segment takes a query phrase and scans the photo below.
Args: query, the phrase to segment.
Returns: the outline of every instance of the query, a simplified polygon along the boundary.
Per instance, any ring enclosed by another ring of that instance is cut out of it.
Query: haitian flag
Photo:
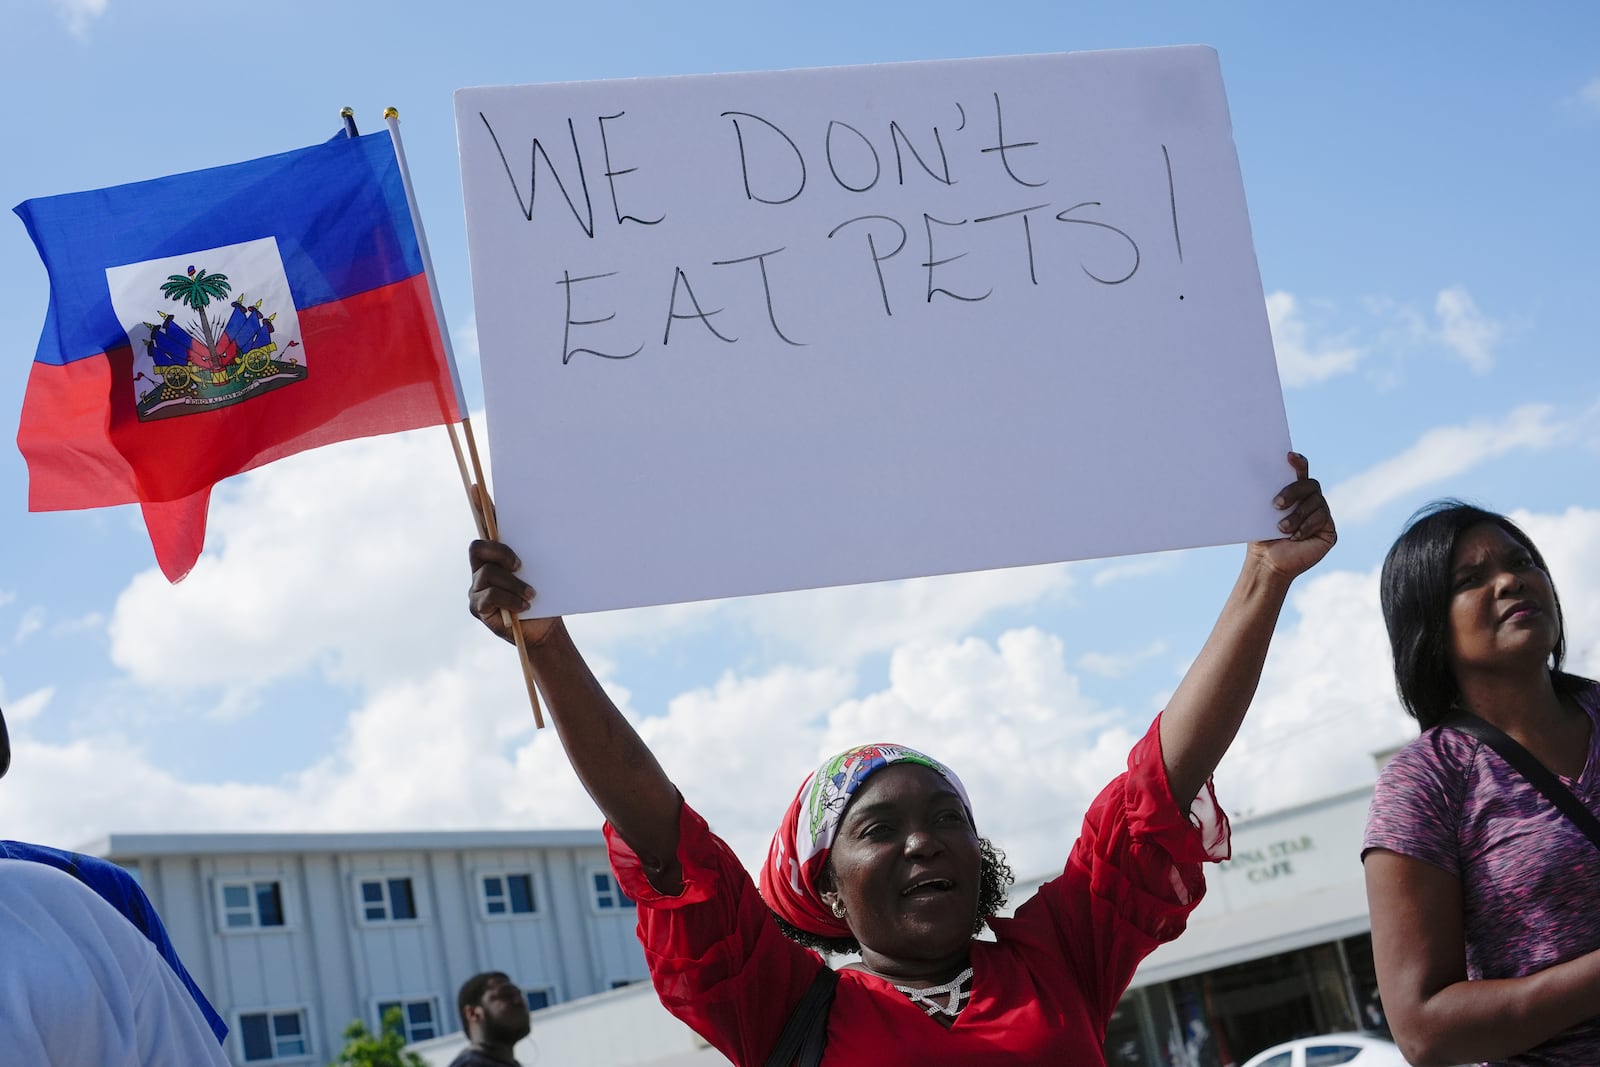
[[[29,468],[29,509],[43,511],[139,503],[162,571],[174,583],[188,573],[202,551],[210,489],[219,480],[301,451],[342,440],[460,421],[462,404],[439,328],[393,142],[378,132],[232,165],[94,191],[29,200],[17,207],[50,276],[50,303],[28,382],[17,440]]]

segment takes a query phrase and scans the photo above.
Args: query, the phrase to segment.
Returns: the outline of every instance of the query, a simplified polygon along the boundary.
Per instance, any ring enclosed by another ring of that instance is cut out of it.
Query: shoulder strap
[[[766,1063],[766,1067],[789,1067],[797,1063],[802,1067],[816,1067],[820,1065],[826,1037],[828,1015],[838,979],[837,973],[824,962],[819,971],[794,1009]]]
[[[1549,800],[1600,849],[1600,821],[1560,780],[1521,745],[1494,725],[1475,715],[1461,714],[1444,721],[1443,725],[1474,737],[1491,747],[1500,757]]]

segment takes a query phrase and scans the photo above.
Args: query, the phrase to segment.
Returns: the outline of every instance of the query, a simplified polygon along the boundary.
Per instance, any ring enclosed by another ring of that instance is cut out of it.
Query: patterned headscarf
[[[855,792],[874,773],[895,763],[911,763],[930,768],[948,781],[972,819],[971,803],[961,782],[946,766],[906,746],[880,743],[859,746],[832,757],[804,781],[773,838],[766,863],[760,873],[760,893],[770,908],[779,916],[796,928],[827,938],[851,937],[849,927],[842,919],[835,917],[820,896],[819,880],[838,832],[840,821]]]

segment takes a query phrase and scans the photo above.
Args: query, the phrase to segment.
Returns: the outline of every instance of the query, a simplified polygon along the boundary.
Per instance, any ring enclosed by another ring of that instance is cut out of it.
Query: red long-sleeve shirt
[[[1011,918],[990,920],[996,941],[972,941],[972,996],[949,1030],[930,1018],[887,981],[862,971],[843,970],[831,1009],[824,1065],[1103,1064],[1104,1028],[1140,961],[1159,944],[1179,936],[1205,889],[1200,862],[1228,857],[1228,824],[1208,784],[1187,815],[1172,798],[1160,752],[1158,721],[1129,754],[1129,770],[1112,781],[1092,802],[1062,874],[1046,883]],[[612,866],[622,887],[639,905],[638,931],[657,992],[667,1008],[737,1064],[761,1066],[823,961],[782,936],[743,865],[687,804],[681,811],[679,857],[686,885],[678,896],[663,896],[650,886],[633,851],[606,827]]]

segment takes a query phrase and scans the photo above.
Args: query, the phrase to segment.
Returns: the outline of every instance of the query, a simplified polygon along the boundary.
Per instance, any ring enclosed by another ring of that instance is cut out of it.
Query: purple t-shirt
[[[1372,797],[1362,850],[1381,848],[1426,862],[1458,877],[1462,882],[1467,971],[1470,979],[1520,977],[1600,948],[1600,849],[1488,746],[1458,731],[1436,726],[1402,749],[1381,771]],[[1522,1054],[1502,1062],[1520,1067],[1600,1064],[1600,1016],[1595,1017]],[[1600,816],[1600,689],[1591,688],[1578,697],[1591,722],[1590,744],[1584,769],[1577,779],[1560,779],[1593,812]]]

